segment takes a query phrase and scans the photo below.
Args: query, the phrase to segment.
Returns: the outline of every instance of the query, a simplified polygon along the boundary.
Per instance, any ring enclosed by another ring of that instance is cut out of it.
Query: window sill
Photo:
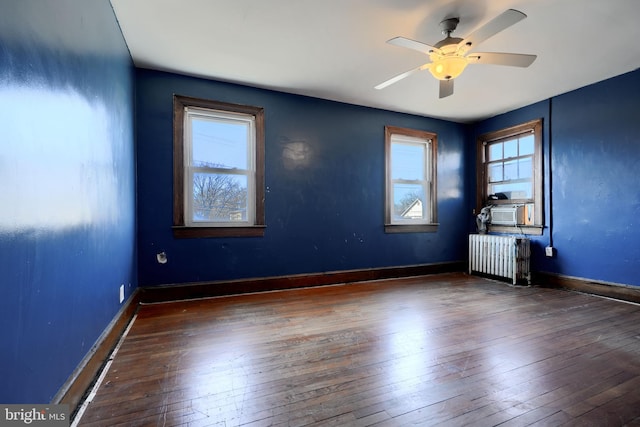
[[[262,225],[255,225],[257,226],[237,227],[198,227],[176,226],[172,227],[174,238],[199,238],[222,237],[263,237],[266,226]]]
[[[488,231],[496,233],[518,234],[540,236],[544,233],[543,232],[544,226],[538,225],[530,226],[532,225],[505,226],[507,225],[494,225],[488,224]]]
[[[385,224],[385,233],[433,233],[438,231],[439,223],[435,223],[431,224],[414,224],[400,225],[394,224],[395,225]]]

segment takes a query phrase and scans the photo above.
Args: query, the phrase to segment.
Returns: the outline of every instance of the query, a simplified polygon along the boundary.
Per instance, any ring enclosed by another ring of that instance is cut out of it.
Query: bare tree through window
[[[243,178],[232,174],[216,173],[195,173],[193,177],[193,204],[194,220],[207,221],[238,221],[246,220],[247,196],[247,190],[246,185],[242,185],[241,180]],[[219,165],[208,165],[206,166],[219,167]]]

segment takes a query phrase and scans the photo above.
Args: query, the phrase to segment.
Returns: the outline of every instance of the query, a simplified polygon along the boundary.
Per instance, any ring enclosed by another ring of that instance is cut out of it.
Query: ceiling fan
[[[455,18],[446,19],[440,23],[445,38],[432,46],[418,41],[402,37],[395,37],[386,42],[390,44],[415,50],[427,54],[431,61],[411,70],[398,75],[378,85],[374,89],[382,89],[416,72],[428,69],[434,77],[440,81],[439,92],[439,97],[443,98],[453,94],[453,82],[464,70],[468,64],[489,64],[522,67],[528,67],[536,59],[536,55],[509,53],[477,53],[469,54],[477,45],[503,30],[526,18],[526,14],[513,9],[509,9],[464,38],[451,37],[451,33],[456,29],[459,19]]]

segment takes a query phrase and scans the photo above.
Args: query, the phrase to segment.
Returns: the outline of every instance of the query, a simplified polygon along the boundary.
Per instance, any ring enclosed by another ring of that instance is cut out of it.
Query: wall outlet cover
[[[124,284],[121,284],[119,290],[119,301],[121,304],[124,300]]]
[[[550,246],[549,246],[545,248],[545,255],[548,257],[553,257],[554,253],[554,248]]]

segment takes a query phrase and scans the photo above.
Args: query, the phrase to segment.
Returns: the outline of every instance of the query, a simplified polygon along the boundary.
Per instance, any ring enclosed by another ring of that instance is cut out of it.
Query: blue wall
[[[128,297],[138,284],[153,285],[433,263],[464,260],[466,235],[472,229],[475,194],[475,136],[537,118],[544,119],[545,233],[534,239],[534,266],[536,270],[639,286],[640,244],[640,143],[640,70],[468,126],[448,122],[165,73],[139,70],[136,75],[110,5],[106,0],[88,2],[23,0],[3,3],[0,25],[0,123],[2,134],[0,156],[0,324],[3,332],[0,349],[0,403],[48,403],[119,311],[118,288],[124,283]],[[266,235],[261,238],[174,239],[172,233],[172,93],[266,107]],[[437,233],[385,234],[383,229],[384,161],[384,125],[435,131],[439,136],[438,177],[438,213],[441,226]],[[290,142],[303,143],[308,148],[309,163],[290,163],[282,154]],[[139,182],[136,188],[133,83],[138,88],[136,108]],[[550,243],[558,249],[556,258],[544,258],[543,248]],[[156,263],[156,253],[165,251],[170,261],[164,265]]]
[[[534,270],[601,281],[640,286],[640,219],[640,71],[635,71],[484,121],[475,126],[476,135],[542,117],[544,121],[545,215],[546,228],[543,236],[534,239]],[[557,249],[555,258],[544,258],[543,248],[550,243]]]
[[[0,156],[0,271],[0,323],[2,330],[0,349],[0,403],[48,403],[87,353],[120,308],[118,293],[120,284],[125,284],[128,297],[137,285],[135,246],[135,163],[133,137],[133,116],[134,75],[131,60],[108,1],[42,1],[23,0],[3,2],[0,24],[0,126],[2,133]]]
[[[139,257],[139,279],[142,286],[245,278],[458,261],[463,260],[467,218],[463,169],[465,161],[465,127],[454,123],[224,83],[146,70],[137,70],[137,125]],[[266,127],[266,187],[265,216],[267,227],[264,237],[250,238],[173,239],[172,231],[172,98],[175,94],[264,107]],[[438,233],[384,234],[384,128],[385,124],[431,131],[438,133],[438,216],[441,224]],[[309,163],[289,164],[282,152],[290,142],[301,142],[308,148]],[[155,258],[158,252],[167,252],[168,264],[159,264]]]
[[[549,271],[574,276],[640,286],[640,70],[553,98],[552,103],[553,244],[558,249],[558,257],[542,267]]]

